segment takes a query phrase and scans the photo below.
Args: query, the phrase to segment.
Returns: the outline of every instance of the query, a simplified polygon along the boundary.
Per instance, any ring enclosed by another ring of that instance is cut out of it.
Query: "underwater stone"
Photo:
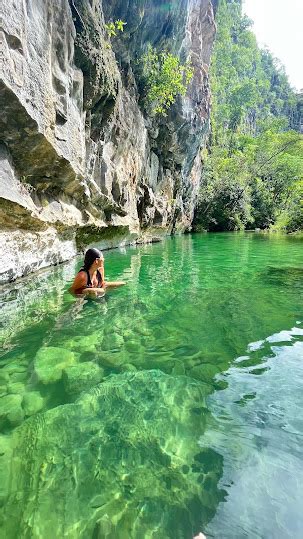
[[[61,379],[63,370],[70,365],[74,363],[74,354],[70,351],[62,348],[50,347],[43,347],[37,352],[34,364],[35,371],[39,380],[44,384],[49,384],[57,381]]]
[[[102,379],[104,375],[103,369],[99,367],[96,363],[90,361],[71,366],[65,369],[63,376],[64,383],[65,389],[67,393],[72,394],[78,393],[93,386],[98,384]]]
[[[27,380],[28,376],[28,375],[27,371],[23,372],[16,372],[11,374],[10,377],[10,382],[14,383],[19,382],[24,382]]]
[[[172,370],[172,374],[175,375],[184,375],[185,373],[185,368],[184,364],[180,361],[181,362],[176,362]]]
[[[122,336],[116,333],[106,334],[102,342],[102,350],[113,350],[119,348],[121,348],[124,344],[124,340]]]
[[[188,373],[189,376],[207,383],[210,383],[214,382],[214,378],[216,374],[220,372],[220,369],[214,365],[208,364],[202,364],[192,368]]]
[[[11,478],[9,474],[7,474],[7,469],[2,464],[1,459],[7,459],[11,458],[12,450],[11,444],[11,440],[8,436],[4,435],[0,435],[0,483],[1,487],[0,488],[0,506],[4,506],[3,505],[9,493],[9,490],[11,486]]]
[[[7,395],[0,398],[0,420],[7,420],[13,425],[17,425],[22,422],[24,417],[24,413],[21,407],[22,397],[21,395]]]
[[[19,363],[10,363],[3,367],[2,372],[4,373],[8,373],[9,375],[13,373],[23,373],[27,372],[27,367],[24,366]]]
[[[35,391],[34,391],[26,393],[23,397],[22,406],[24,410],[26,416],[30,416],[33,415],[38,412],[43,408],[44,402],[44,401],[40,393],[41,392]]]
[[[96,360],[97,355],[96,351],[84,351],[86,352],[82,352],[79,356],[79,362],[83,362],[94,361]]]
[[[133,340],[135,335],[133,331],[129,329],[125,329],[122,333],[123,333],[123,337],[125,341],[129,340]]]
[[[23,395],[25,391],[25,386],[23,383],[19,382],[14,382],[16,383],[9,383],[7,386],[7,390],[9,394],[18,394]]]
[[[123,364],[123,357],[121,357],[121,354],[113,352],[107,351],[105,351],[98,354],[97,358],[98,364],[99,364],[105,367],[120,367],[121,364]]]
[[[96,352],[96,345],[101,342],[100,334],[93,333],[88,336],[83,336],[75,337],[68,341],[64,342],[64,347],[69,350],[76,351],[80,353],[89,352]]]
[[[134,372],[138,370],[137,369],[133,364],[128,363],[121,366],[121,371],[124,372],[128,372],[126,371],[132,372],[130,371]]]
[[[0,372],[0,384],[1,384],[5,383],[9,381],[9,374],[6,372],[2,372],[4,371]]]
[[[139,371],[110,376],[103,382],[80,397],[75,403],[62,405],[31,417],[13,431],[10,440],[10,449],[3,455],[3,484],[7,485],[6,503],[0,507],[0,520],[4,537],[23,537],[31,529],[31,537],[48,539],[66,537],[105,537],[108,530],[112,530],[109,538],[122,539],[126,537],[142,538],[151,536],[151,530],[159,530],[159,515],[161,515],[161,538],[176,537],[172,532],[172,521],[179,537],[187,537],[186,530],[198,527],[205,507],[205,491],[195,475],[188,471],[194,465],[201,467],[197,454],[202,451],[197,446],[197,433],[203,434],[200,417],[190,411],[203,397],[199,383],[185,376],[171,377],[157,371]],[[223,462],[218,458],[211,491],[212,503],[208,511],[208,519],[212,518],[222,495],[217,485],[223,472]],[[193,503],[196,509],[193,517],[189,509]],[[28,488],[34,478],[33,490]],[[15,482],[6,480],[14,476]],[[135,529],[136,534],[126,533]]]
[[[0,385],[0,397],[6,395],[7,393],[7,386],[5,385]]]
[[[125,347],[128,352],[133,353],[137,353],[141,349],[142,351],[142,346],[140,346],[140,345],[137,341],[133,340],[127,340],[125,344]]]

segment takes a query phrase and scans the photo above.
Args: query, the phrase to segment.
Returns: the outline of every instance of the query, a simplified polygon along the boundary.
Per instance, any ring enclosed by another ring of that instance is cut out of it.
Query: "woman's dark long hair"
[[[87,250],[85,254],[84,262],[83,266],[86,271],[88,271],[92,265],[94,261],[98,258],[103,258],[102,252],[95,248],[91,248]]]

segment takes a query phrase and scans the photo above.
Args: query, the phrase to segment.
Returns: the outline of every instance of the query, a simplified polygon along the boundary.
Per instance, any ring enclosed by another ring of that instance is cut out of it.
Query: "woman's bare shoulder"
[[[75,277],[72,285],[71,288],[72,291],[78,290],[82,288],[85,288],[87,284],[87,276],[85,271],[83,270],[81,270]]]

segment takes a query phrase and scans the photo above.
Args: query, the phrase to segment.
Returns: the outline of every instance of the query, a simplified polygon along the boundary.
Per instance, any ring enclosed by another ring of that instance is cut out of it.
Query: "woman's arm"
[[[105,282],[104,285],[105,288],[110,288],[122,286],[126,284],[126,282],[120,281],[116,281],[114,282]]]
[[[80,293],[83,295],[87,296],[91,296],[95,297],[101,295],[101,296],[105,294],[105,292],[104,288],[86,288]]]
[[[102,278],[102,282],[104,286],[105,280],[105,274],[104,261],[103,259],[102,264],[99,270]]]
[[[70,292],[76,295],[80,295],[82,294],[87,295],[91,295],[96,296],[96,295],[104,293],[104,289],[102,288],[87,287],[87,277],[84,273],[80,272],[76,276],[72,285],[70,288]]]

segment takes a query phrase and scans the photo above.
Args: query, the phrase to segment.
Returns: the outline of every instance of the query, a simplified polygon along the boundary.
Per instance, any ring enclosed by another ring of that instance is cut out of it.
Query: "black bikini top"
[[[86,287],[88,288],[92,288],[92,284],[90,276],[89,271],[83,267],[79,270],[78,274],[79,273],[83,271],[87,274],[87,283]],[[97,276],[98,282],[97,288],[102,288],[103,284],[102,276],[98,269],[96,273]]]

